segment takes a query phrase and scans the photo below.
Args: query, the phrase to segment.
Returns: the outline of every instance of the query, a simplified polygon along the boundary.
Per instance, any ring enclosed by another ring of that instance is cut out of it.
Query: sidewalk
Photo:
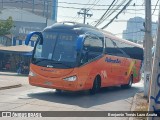
[[[27,77],[23,75],[18,75],[17,73],[11,72],[0,72],[0,90],[2,90],[14,88],[21,87],[24,81],[25,82],[27,81],[23,79],[27,79]],[[18,80],[17,78],[18,76]]]
[[[148,111],[148,105],[147,98],[144,98],[144,93],[142,92],[138,93],[137,92],[134,96],[131,108],[131,111],[142,111],[140,112],[144,111]],[[136,117],[130,117],[129,120],[147,120],[147,117],[143,117],[140,116]]]

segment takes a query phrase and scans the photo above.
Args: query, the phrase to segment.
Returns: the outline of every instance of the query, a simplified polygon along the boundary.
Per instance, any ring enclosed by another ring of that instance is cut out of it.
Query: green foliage
[[[5,34],[10,34],[10,30],[13,26],[13,22],[12,17],[10,17],[5,21],[0,21],[0,36],[7,35]]]

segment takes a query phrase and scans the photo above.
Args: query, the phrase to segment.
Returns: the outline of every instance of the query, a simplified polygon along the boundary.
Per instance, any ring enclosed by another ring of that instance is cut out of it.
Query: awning
[[[3,52],[8,53],[15,53],[25,54],[29,53],[27,54],[32,53],[33,47],[24,45],[18,45],[16,46],[0,46],[0,52],[1,52],[5,53]]]

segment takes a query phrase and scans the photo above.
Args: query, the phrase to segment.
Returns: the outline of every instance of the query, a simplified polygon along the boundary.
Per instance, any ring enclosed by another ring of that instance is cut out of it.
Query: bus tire
[[[90,92],[89,90],[90,94],[92,94],[92,95],[97,93],[100,89],[101,85],[101,81],[100,76],[97,76],[94,81],[92,88],[91,90],[90,88]]]
[[[125,88],[131,88],[133,81],[133,75],[131,75],[129,79],[128,84],[122,85],[121,84],[121,88],[127,89]]]
[[[58,93],[61,93],[63,91],[59,89],[54,90]]]

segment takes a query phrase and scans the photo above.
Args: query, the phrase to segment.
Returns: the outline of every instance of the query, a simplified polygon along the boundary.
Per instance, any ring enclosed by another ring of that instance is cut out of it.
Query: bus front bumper
[[[36,76],[37,77],[29,76],[29,84],[33,86],[36,86],[46,88],[57,89],[71,91],[79,91],[83,89],[83,85],[82,84],[77,81],[79,80],[71,81],[67,81],[62,78],[43,78]]]

